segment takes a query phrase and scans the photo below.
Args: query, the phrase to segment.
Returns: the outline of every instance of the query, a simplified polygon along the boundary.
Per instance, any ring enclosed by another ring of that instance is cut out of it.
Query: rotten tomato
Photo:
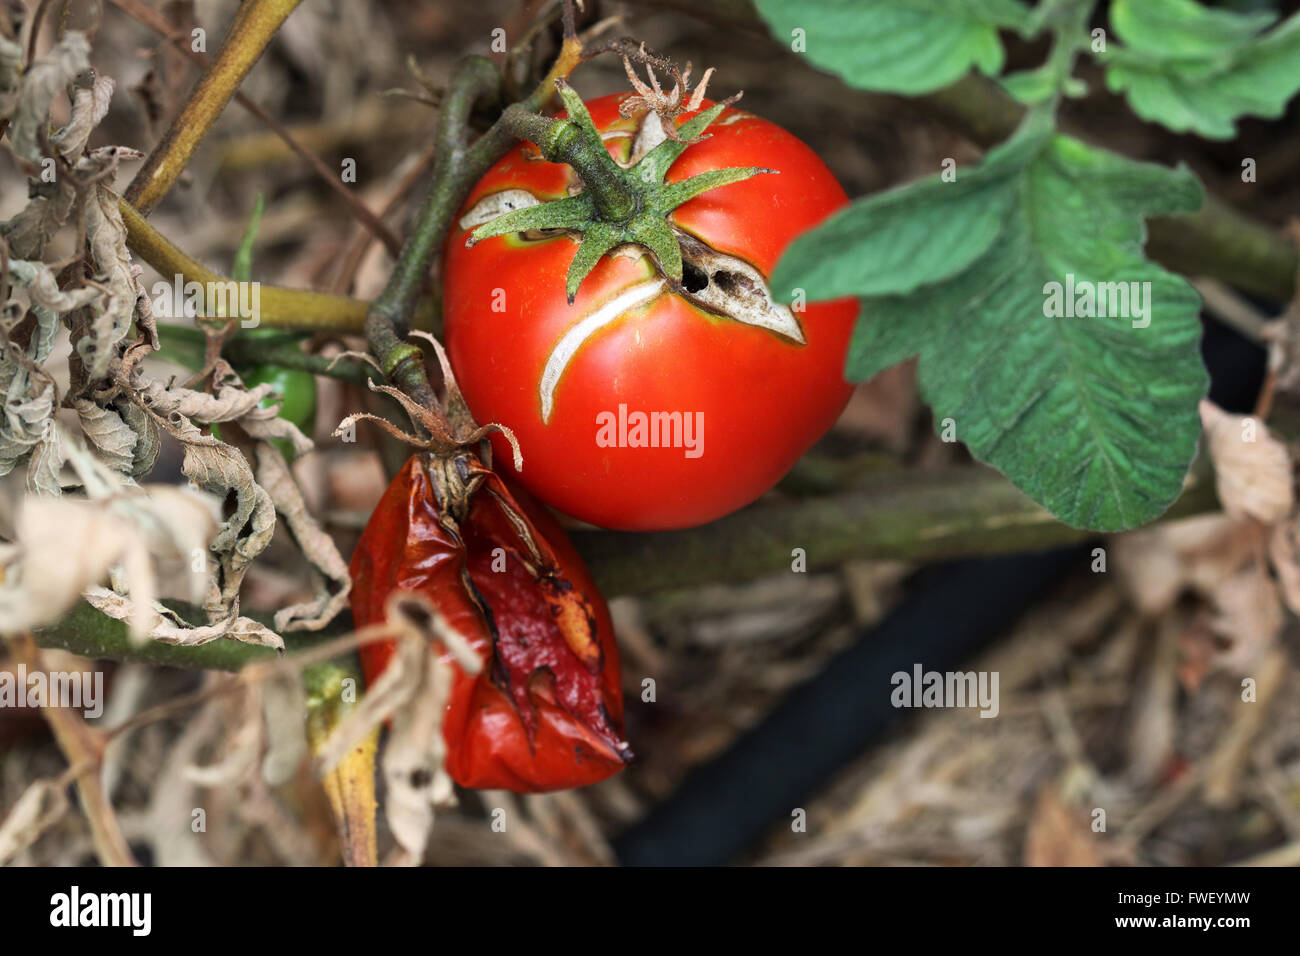
[[[460,786],[533,792],[575,787],[599,781],[620,770],[632,755],[622,737],[622,707],[618,658],[609,611],[573,547],[550,515],[525,493],[511,487],[470,449],[441,453],[417,452],[391,483],[369,521],[351,561],[353,615],[358,628],[383,621],[388,597],[396,591],[420,593],[467,639],[484,663],[477,677],[465,674],[448,655],[456,674],[441,728],[447,747],[446,770]],[[366,680],[371,684],[387,665],[395,648],[382,641],[361,649]]]

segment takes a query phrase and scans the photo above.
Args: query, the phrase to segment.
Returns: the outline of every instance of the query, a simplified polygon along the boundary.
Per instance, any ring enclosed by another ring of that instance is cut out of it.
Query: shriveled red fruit
[[[366,527],[351,561],[353,617],[358,628],[383,621],[387,597],[397,589],[425,596],[469,642],[484,663],[479,676],[468,676],[450,659],[457,672],[443,722],[447,773],[461,786],[535,792],[580,786],[601,780],[620,770],[632,756],[622,737],[622,706],[618,656],[609,611],[572,545],[544,509],[469,454],[443,459],[423,453],[414,455],[389,486]],[[451,483],[473,487],[467,515],[459,522],[444,514],[439,502],[439,468],[451,469]],[[395,648],[392,643],[375,643],[361,649],[366,680],[372,683],[387,666]]]

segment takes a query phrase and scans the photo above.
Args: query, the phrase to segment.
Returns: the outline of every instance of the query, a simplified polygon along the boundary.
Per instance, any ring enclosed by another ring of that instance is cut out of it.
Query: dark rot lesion
[[[467,539],[469,575],[490,613],[484,620],[492,635],[493,665],[490,671],[492,681],[511,700],[531,740],[536,739],[538,714],[536,699],[548,700],[573,716],[605,742],[604,754],[624,762],[632,757],[618,724],[610,718],[604,678],[605,654],[599,640],[597,618],[588,598],[556,570],[534,578],[518,548],[505,547],[504,571],[496,549],[503,547],[499,539],[476,534],[471,523]]]

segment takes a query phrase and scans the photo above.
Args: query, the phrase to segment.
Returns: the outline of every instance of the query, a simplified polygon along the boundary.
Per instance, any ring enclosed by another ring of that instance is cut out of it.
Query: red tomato
[[[578,244],[566,235],[531,240],[516,234],[492,238],[466,248],[467,231],[456,222],[447,241],[443,274],[446,345],[461,388],[476,419],[510,426],[522,447],[525,468],[517,479],[543,500],[570,515],[606,527],[637,531],[685,527],[716,519],[752,501],[771,487],[833,423],[851,394],[842,370],[858,304],[852,300],[812,304],[795,313],[807,343],[801,345],[772,331],[715,314],[666,289],[601,326],[571,356],[551,391],[550,417],[544,417],[544,373],[565,334],[622,294],[659,276],[648,258],[607,254],[584,281],[572,306],[566,301],[565,276]],[[716,250],[746,261],[766,278],[790,241],[847,203],[847,196],[819,157],[786,130],[750,114],[729,108],[671,167],[667,183],[717,168],[758,165],[778,170],[706,192],[678,207],[669,219]],[[532,144],[521,144],[488,172],[469,195],[463,214],[491,193],[520,188],[543,200],[562,198],[577,179],[570,167],[544,161]],[[599,98],[586,104],[616,161],[628,157],[640,117],[624,119],[617,112],[625,94]],[[508,446],[494,435],[496,455],[509,462]]]
[[[472,499],[468,518],[459,525],[459,540],[439,523],[439,508],[423,454],[414,456],[389,486],[366,527],[351,561],[353,619],[358,627],[384,621],[387,599],[396,589],[423,594],[470,643],[484,664],[478,676],[466,675],[458,666],[442,727],[447,749],[445,769],[461,786],[533,792],[575,787],[598,781],[620,770],[632,756],[622,738],[622,705],[618,655],[608,609],[575,550],[545,509],[492,474]],[[361,653],[367,683],[372,683],[388,665],[395,648],[390,642],[366,644]],[[508,497],[543,552],[543,562],[533,559],[498,501]],[[544,572],[536,578],[525,566],[526,561]],[[464,568],[474,591],[465,587]]]

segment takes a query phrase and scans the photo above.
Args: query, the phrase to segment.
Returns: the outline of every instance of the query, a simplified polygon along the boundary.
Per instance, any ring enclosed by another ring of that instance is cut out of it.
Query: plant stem
[[[233,671],[255,660],[275,660],[279,654],[273,649],[224,638],[196,646],[176,646],[153,641],[138,643],[130,639],[125,622],[108,617],[85,602],[80,602],[59,623],[35,632],[35,640],[42,647],[62,649],[86,658],[141,662],[162,666]],[[325,635],[302,636],[290,634],[285,636],[286,645],[292,650],[306,649],[325,639]],[[200,621],[205,619],[202,610],[179,602],[167,601],[167,605],[188,621]]]
[[[579,531],[570,535],[605,596],[640,594],[717,583],[735,583],[791,569],[794,548],[804,548],[808,569],[833,567],[851,560],[895,560],[926,561],[1047,548],[1102,536],[1066,526],[991,469],[965,466],[930,472],[912,472],[870,478],[857,487],[833,495],[758,504],[703,527],[652,534],[593,531]],[[1192,482],[1165,517],[1174,518],[1217,509],[1214,483],[1205,470],[1194,471]]]
[[[299,337],[273,335],[268,338],[258,336],[235,334],[226,339],[222,348],[222,355],[238,368],[259,365],[270,365],[285,369],[304,372],[364,386],[371,380],[382,381],[378,372],[368,365],[350,359],[337,360],[301,350]],[[202,330],[194,327],[159,323],[157,328],[163,354],[182,366],[195,371],[201,370],[206,360],[207,337]]]
[[[200,77],[185,106],[175,118],[168,131],[151,153],[127,189],[124,197],[146,217],[171,187],[204,137],[219,117],[249,71],[283,22],[303,0],[244,0],[227,35],[210,68]]]
[[[93,844],[100,863],[106,866],[132,867],[137,865],[103,786],[100,771],[104,754],[102,737],[90,730],[76,711],[65,707],[43,706],[40,711],[53,732],[59,747],[75,770],[79,800],[91,830]],[[36,643],[27,634],[7,639],[9,646],[15,658],[31,672],[38,672],[44,669]]]
[[[761,503],[703,527],[653,534],[583,530],[570,535],[604,595],[645,594],[715,583],[734,583],[791,570],[794,548],[804,548],[808,569],[829,568],[854,560],[924,561],[1042,549],[1103,536],[1065,526],[990,468],[961,466],[931,472],[893,471],[870,475],[837,494]],[[138,646],[127,641],[125,624],[109,619],[82,603],[62,622],[36,634],[41,646],[63,648],[83,656],[142,661],[172,666],[234,670],[251,660],[273,658],[275,652],[226,639],[195,647],[172,647],[151,642]],[[1219,508],[1212,478],[1204,462],[1194,470],[1185,492],[1164,517],[1168,519],[1215,511]],[[289,635],[296,651],[312,647],[311,639]]]
[[[377,727],[335,765],[324,770],[322,781],[338,830],[344,863],[349,866],[378,866],[376,823],[375,769],[379,731]],[[356,707],[364,681],[356,653],[352,653],[304,668],[303,679],[307,692],[307,732],[313,754],[317,755],[334,730]],[[352,681],[351,703],[344,691],[346,681]]]
[[[265,327],[292,330],[361,333],[369,303],[344,296],[259,284],[260,300],[260,324]],[[157,230],[125,199],[119,198],[118,208],[122,216],[131,250],[167,279],[178,275],[186,282],[223,283],[231,280],[203,265],[181,250]],[[433,320],[434,312],[431,302],[421,301],[415,315],[418,327],[427,327]]]
[[[388,323],[397,334],[404,334],[410,327],[411,310],[428,274],[430,266],[444,239],[450,219],[460,201],[458,186],[469,187],[468,176],[454,175],[465,160],[468,117],[476,101],[496,94],[500,77],[491,62],[481,57],[469,57],[458,65],[442,104],[439,121],[432,182],[414,231],[405,243],[384,290],[371,306],[366,330],[370,334],[373,323]]]
[[[234,365],[249,366],[257,364],[271,365],[289,370],[300,371],[364,386],[371,380],[382,381],[378,371],[363,362],[347,359],[336,361],[332,358],[303,351],[295,342],[266,342],[235,334],[226,340],[223,352]]]
[[[395,385],[426,407],[433,406],[433,395],[425,373],[422,356],[404,341],[418,297],[433,260],[446,238],[453,216],[476,181],[517,141],[501,119],[471,145],[467,145],[468,119],[475,102],[498,93],[500,76],[491,62],[481,57],[469,57],[459,63],[442,104],[431,185],[413,233],[406,242],[385,289],[371,306],[365,322],[366,337],[372,353]],[[530,96],[516,105],[520,110],[534,113],[544,107],[555,91],[555,80],[565,78],[581,60],[581,42],[567,35],[555,64]]]
[[[1148,252],[1155,260],[1184,275],[1214,277],[1241,290],[1281,303],[1290,301],[1296,290],[1296,277],[1300,269],[1300,250],[1272,228],[1249,218],[1208,193],[1204,205],[1198,212],[1181,216],[1156,218],[1149,221]]]
[[[426,376],[421,350],[404,341],[415,305],[459,200],[460,187],[469,188],[455,174],[465,155],[468,118],[476,100],[496,94],[500,81],[496,68],[483,57],[469,57],[458,65],[441,108],[432,184],[414,232],[406,240],[385,289],[372,304],[365,319],[366,338],[371,351],[391,381],[426,408],[434,405],[433,393]]]
[[[560,120],[543,117],[515,103],[502,114],[501,124],[514,138],[534,142],[548,161],[567,164],[577,172],[585,188],[591,191],[602,219],[614,223],[626,222],[636,211],[636,199],[625,183],[625,175],[614,162],[603,145],[584,136],[581,126],[570,120]]]

